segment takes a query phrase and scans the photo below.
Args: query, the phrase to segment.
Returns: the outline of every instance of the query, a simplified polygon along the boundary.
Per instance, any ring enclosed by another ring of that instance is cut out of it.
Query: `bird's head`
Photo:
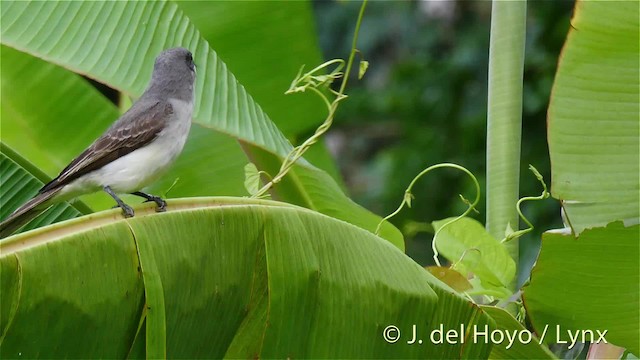
[[[165,50],[156,57],[150,88],[162,89],[166,95],[173,93],[189,93],[193,91],[196,71],[196,66],[191,52],[184,48],[178,47]]]
[[[190,74],[193,76],[195,73],[196,66],[193,60],[192,52],[184,48],[178,47],[165,50],[159,54],[155,61],[154,68],[154,72],[178,73]]]

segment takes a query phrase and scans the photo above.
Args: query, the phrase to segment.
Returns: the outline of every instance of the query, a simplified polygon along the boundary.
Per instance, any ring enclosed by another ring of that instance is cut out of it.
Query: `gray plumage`
[[[140,99],[92,144],[61,171],[59,175],[44,186],[35,197],[16,210],[0,224],[0,237],[4,237],[14,232],[50,206],[58,202],[103,189],[110,194],[123,210],[126,216],[133,216],[133,210],[119,199],[114,193],[132,193],[157,203],[160,210],[164,210],[164,201],[157,197],[139,192],[139,190],[157,178],[177,158],[183,147],[189,131],[193,105],[195,74],[195,66],[190,52],[182,47],[163,51],[156,59],[151,81]]]

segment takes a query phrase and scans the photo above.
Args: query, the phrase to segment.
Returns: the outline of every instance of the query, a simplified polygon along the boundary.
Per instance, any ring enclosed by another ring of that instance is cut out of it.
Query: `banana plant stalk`
[[[523,73],[526,29],[526,1],[493,1],[492,12],[489,58],[488,87],[487,148],[487,192],[486,227],[489,233],[497,239],[505,238],[505,233],[518,230],[518,216],[515,205],[519,196],[519,184],[523,83]],[[518,241],[504,243],[513,259],[518,263]]]

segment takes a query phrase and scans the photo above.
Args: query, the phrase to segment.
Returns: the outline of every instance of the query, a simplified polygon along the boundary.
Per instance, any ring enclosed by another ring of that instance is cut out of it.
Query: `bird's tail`
[[[34,218],[50,206],[47,201],[57,194],[60,188],[56,188],[40,193],[16,210],[6,219],[0,223],[0,239],[10,235]]]

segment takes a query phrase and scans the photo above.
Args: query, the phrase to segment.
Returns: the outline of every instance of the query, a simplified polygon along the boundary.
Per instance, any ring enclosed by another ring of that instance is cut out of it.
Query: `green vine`
[[[475,176],[468,170],[460,165],[449,163],[444,163],[431,166],[419,173],[411,182],[405,191],[403,200],[397,209],[392,213],[382,219],[379,223],[374,234],[378,235],[383,223],[399,213],[404,207],[404,206],[411,207],[411,202],[414,197],[411,191],[417,180],[430,171],[439,168],[454,168],[465,172],[473,180],[476,190],[476,196],[474,201],[470,202],[460,194],[461,200],[469,206],[464,213],[446,223],[436,231],[432,243],[432,247],[434,254],[433,258],[437,266],[441,266],[438,257],[439,253],[435,245],[437,237],[442,230],[452,223],[466,216],[472,211],[476,211],[475,207],[478,203],[480,199],[480,186]]]
[[[180,178],[178,177],[176,178],[175,178],[172,184],[162,193],[162,197],[165,198],[169,198],[169,193],[176,185],[180,180]]]
[[[540,200],[544,200],[550,196],[545,183],[542,176],[534,166],[529,165],[529,170],[534,174],[538,181],[542,184],[543,190],[540,196],[531,197],[533,196],[525,197],[521,198],[516,204],[516,208],[519,215],[522,220],[527,224],[528,228],[509,233],[500,243],[504,243],[518,238],[534,229],[534,227],[530,221],[524,216],[521,210],[521,204],[526,201]]]
[[[298,159],[329,129],[333,122],[334,116],[340,101],[348,97],[344,93],[357,50],[356,45],[367,0],[364,0],[360,9],[355,29],[350,54],[343,74],[342,70],[345,66],[344,60],[340,59],[336,59],[328,61],[316,67],[309,72],[303,73],[303,66],[299,71],[296,77],[285,94],[290,94],[310,90],[317,94],[323,101],[327,107],[329,112],[326,119],[316,130],[314,134],[300,145],[294,148],[285,158],[278,172],[272,179],[256,192],[252,194],[252,198],[259,198],[264,197],[271,188],[276,184],[281,181]],[[339,90],[335,91],[330,88],[330,83],[339,78],[344,78]],[[368,64],[361,60],[359,70],[359,79],[363,76]],[[319,88],[325,88],[336,97],[331,102]],[[338,65],[328,74],[322,74],[326,70],[333,65]]]

